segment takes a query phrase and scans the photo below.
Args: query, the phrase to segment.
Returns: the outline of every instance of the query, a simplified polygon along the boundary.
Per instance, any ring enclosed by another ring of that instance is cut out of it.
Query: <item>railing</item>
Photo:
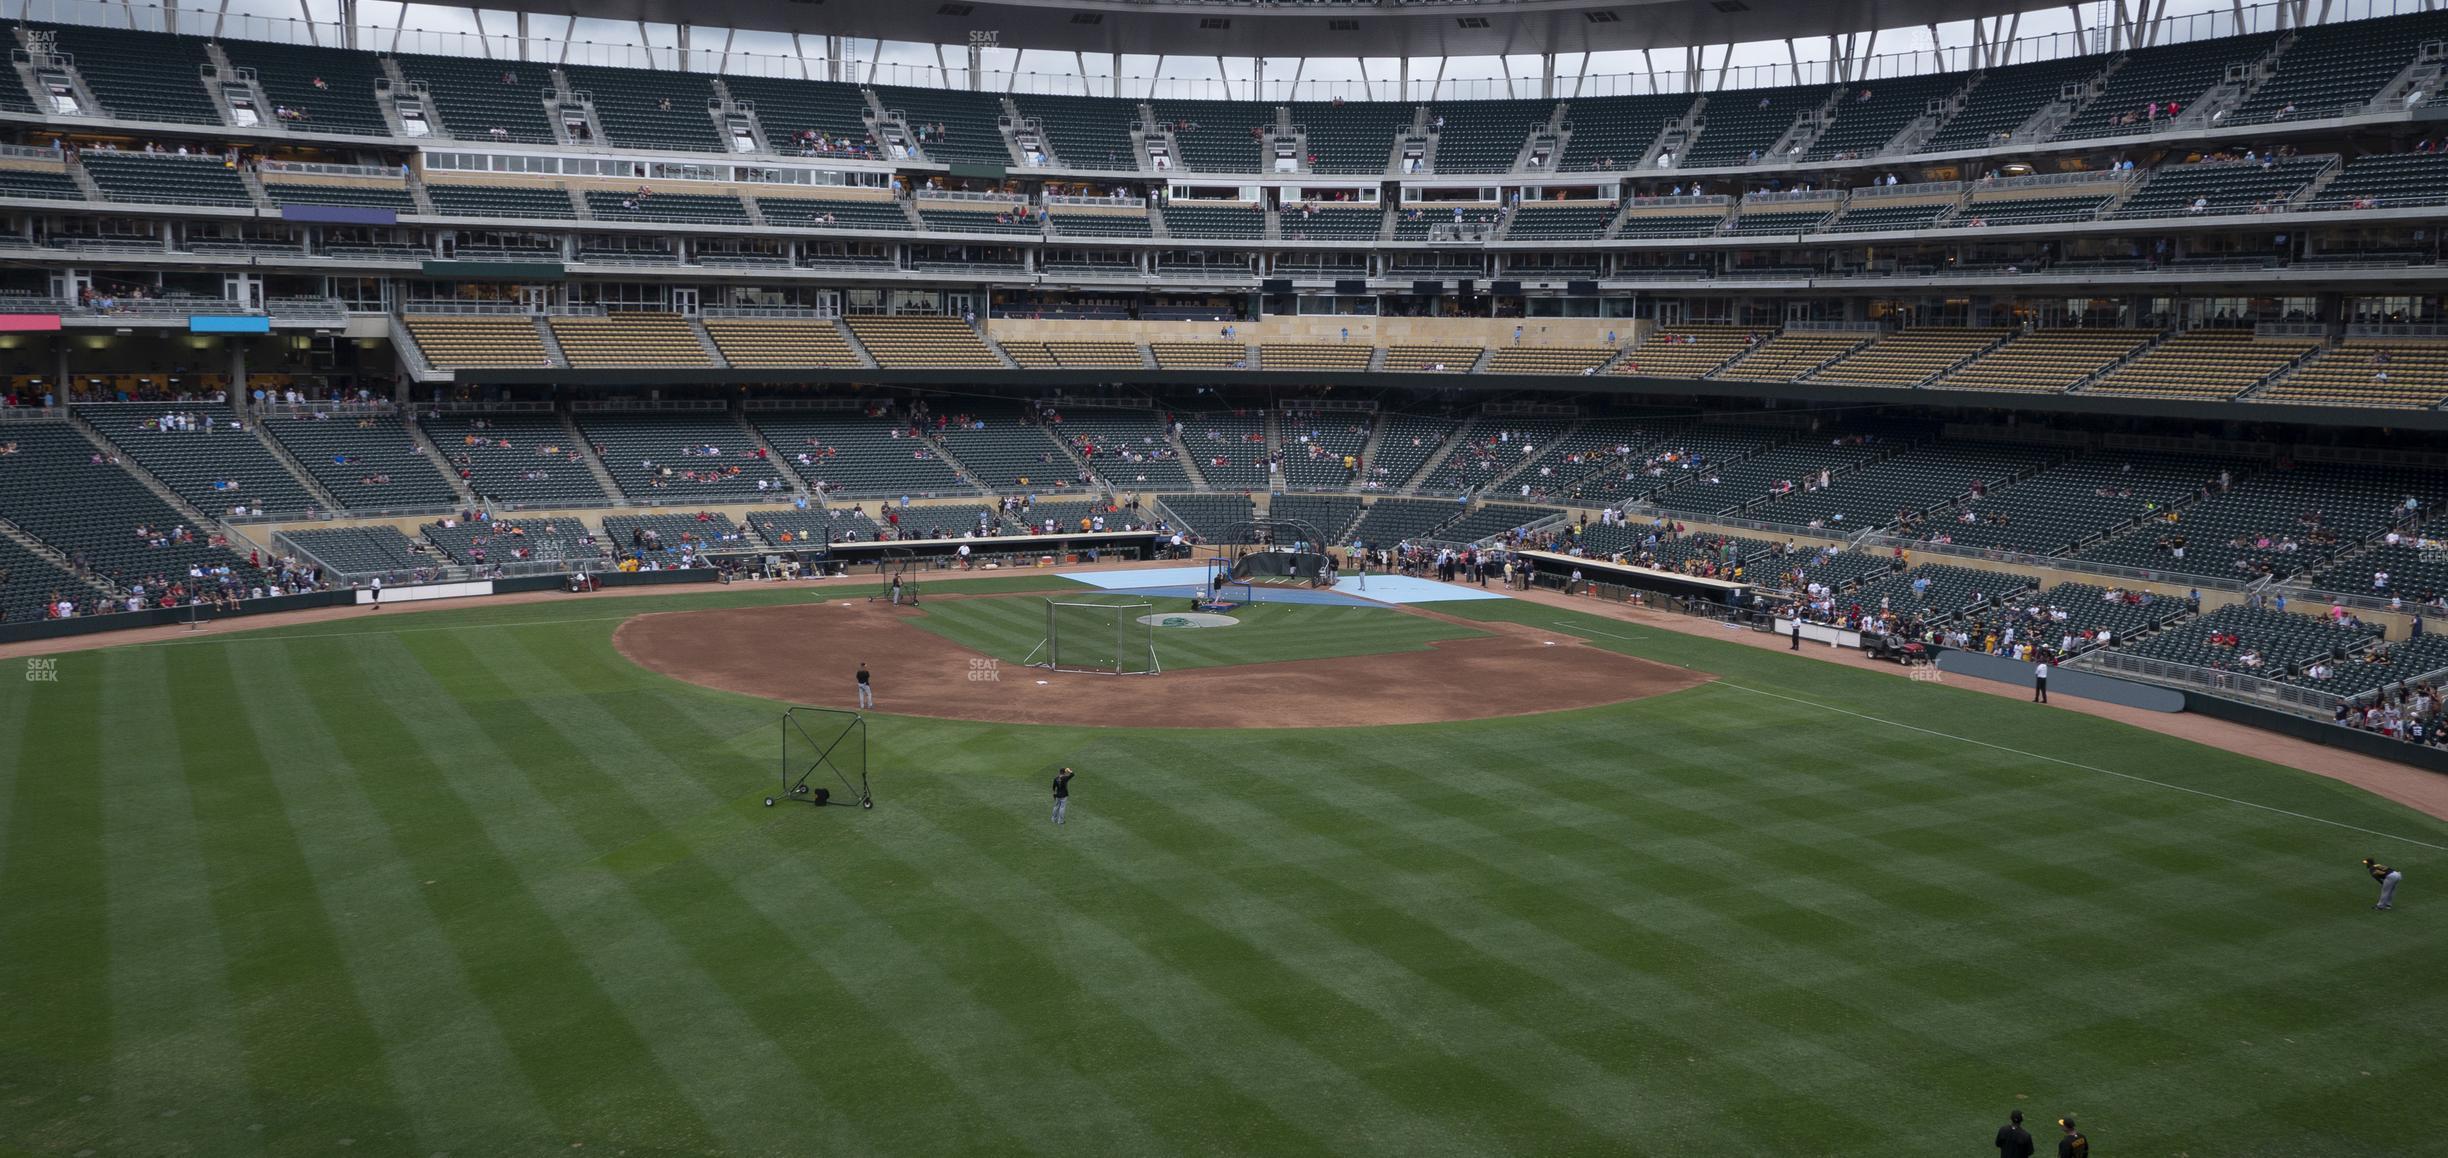
[[[275,318],[286,319],[325,320],[344,322],[349,314],[344,304],[337,299],[317,298],[273,298],[266,302],[266,313]]]
[[[2156,583],[2172,586],[2239,593],[2246,589],[2243,583],[2215,576],[2185,574],[2101,563],[2087,560],[1998,549],[1984,549],[1905,538],[1881,533],[1863,540],[1866,549],[1889,550],[1900,547],[1907,552],[1995,562],[2020,567],[2043,568],[2098,577]],[[1728,522],[1724,517],[1708,516],[1703,521]],[[1826,531],[1812,532],[1824,536]]]
[[[2248,674],[2126,654],[2113,650],[2089,652],[2073,662],[2077,666],[2108,670],[2167,685],[2204,688],[2230,697],[2279,706],[2308,715],[2331,715],[2348,697]]]
[[[702,318],[773,318],[828,319],[838,317],[838,311],[820,307],[794,306],[705,306],[698,311]]]
[[[1953,195],[1960,194],[1966,185],[1959,181],[1939,181],[1909,184],[1861,186],[1852,190],[1851,195],[1854,200],[1869,200],[1898,197]]]
[[[994,204],[1027,206],[1030,198],[1024,193],[1007,193],[954,190],[920,189],[913,194],[913,199],[921,203],[932,201],[971,202]]]
[[[1733,203],[1734,197],[1721,194],[1695,195],[1639,196],[1624,199],[1624,204],[1629,207],[1640,208],[1668,207],[1691,207],[1722,208]],[[1542,205],[1550,202],[1540,201]]]
[[[1046,194],[1043,201],[1050,206],[1068,206],[1110,208],[1144,208],[1147,204],[1146,198],[1125,196],[1087,196]]]
[[[1968,184],[1975,196],[1986,192],[2130,182],[2143,174],[2144,170],[2139,168],[2131,170],[2118,169],[2040,174],[2012,177],[1982,178]]]
[[[64,165],[65,159],[63,152],[56,148],[23,146],[6,144],[0,144],[0,158],[57,162]]]
[[[1405,88],[1383,75],[1368,80],[1278,76],[1259,86],[1246,79],[1129,76],[1110,78],[996,68],[971,69],[937,64],[877,62],[868,68],[874,83],[977,91],[1084,95],[1116,89],[1159,99],[1304,100],[1456,100],[1511,97],[1519,80],[1493,75],[1465,80],[1418,76]],[[705,35],[686,53],[673,46],[556,40],[538,35],[531,49],[574,64],[798,78],[824,67],[821,58],[724,50],[727,39]],[[1960,44],[1873,56],[1856,64],[1854,82],[1980,69],[1985,51],[2019,64],[2104,53],[2101,28],[2024,37],[1998,45]],[[1726,69],[1675,70],[1597,75],[1559,83],[1555,99],[1759,88],[1794,84],[1793,65],[1781,61]],[[2156,44],[2185,43],[2292,26],[2295,20],[2280,18],[2281,2],[2226,6],[2158,22]],[[393,43],[397,51],[482,59],[523,59],[519,38],[507,34],[366,26],[361,32]],[[159,30],[163,19],[158,6],[129,7],[112,0],[29,0],[18,14],[30,20]],[[345,32],[333,23],[230,12],[218,21],[218,36],[296,44],[347,43]],[[2334,21],[2424,11],[2424,0],[2343,0],[2322,10]],[[1808,83],[1833,83],[1833,61],[1802,62]],[[1208,0],[1215,8],[1265,10],[1270,0]],[[1469,0],[1414,0],[1413,5],[1453,10]]]
[[[529,303],[509,301],[411,300],[400,305],[399,314],[406,315],[532,315],[540,311]]]
[[[2328,323],[2314,322],[2259,322],[2254,325],[2254,338],[2326,338],[2332,330]]]
[[[721,399],[679,399],[657,400],[633,399],[578,399],[571,402],[572,413],[615,412],[721,412],[727,409],[728,401]]]
[[[2448,323],[2411,323],[2389,324],[2351,323],[2344,327],[2344,336],[2352,338],[2395,339],[2433,339],[2448,338]]]
[[[257,163],[259,172],[270,174],[290,173],[294,174],[377,179],[397,179],[402,175],[397,167],[318,163],[276,160],[264,160]]]
[[[1806,190],[1767,191],[1748,193],[1743,196],[1742,203],[1746,206],[1777,203],[1794,203],[1841,199],[1844,195],[1843,190],[1825,189]]]

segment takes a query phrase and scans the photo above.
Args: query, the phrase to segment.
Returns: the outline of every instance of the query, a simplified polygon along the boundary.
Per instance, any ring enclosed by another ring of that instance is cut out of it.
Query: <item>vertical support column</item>
[[[531,31],[530,14],[524,10],[516,13],[515,21],[517,46],[515,59],[524,63],[533,59],[531,47]]]
[[[232,334],[227,340],[229,345],[230,361],[228,390],[233,399],[244,397],[250,393],[248,386],[246,353],[243,338]]]

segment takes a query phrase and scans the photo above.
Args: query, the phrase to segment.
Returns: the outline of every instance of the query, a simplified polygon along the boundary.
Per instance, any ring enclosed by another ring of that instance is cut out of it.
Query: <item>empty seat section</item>
[[[1543,346],[1503,346],[1493,350],[1484,369],[1485,374],[1579,374],[1594,370],[1615,356],[1616,351],[1613,347]]]
[[[1849,527],[1886,524],[1925,511],[1978,488],[1997,488],[2015,477],[2064,457],[2063,450],[2022,444],[1990,444],[1949,441],[1915,447],[1832,478],[1828,486],[1813,490],[1800,486],[1751,509],[1760,517],[1788,523],[1842,523]]]
[[[2252,396],[2256,402],[2433,409],[2448,401],[2448,342],[2351,339],[2319,355]]]
[[[1445,118],[1442,127],[1435,130],[1434,171],[1441,174],[1504,173],[1512,170],[1531,134],[1545,131],[1556,111],[1556,103],[1548,100],[1469,100],[1439,102],[1428,111],[1431,125],[1438,116]]]
[[[1974,197],[1949,225],[1955,227],[1984,227],[2040,224],[2091,220],[2113,195],[2113,191],[2091,192],[2029,196]]]
[[[469,566],[502,565],[520,563],[557,564],[563,566],[599,567],[610,561],[604,542],[575,517],[531,518],[498,515],[492,519],[458,522],[448,527],[438,522],[419,528],[425,539],[452,561]]]
[[[709,550],[734,549],[748,542],[746,533],[722,513],[701,511],[692,513],[605,516],[603,521],[605,538],[614,554],[647,558],[672,555],[686,556]]]
[[[998,94],[946,89],[912,88],[880,85],[873,88],[878,104],[887,111],[898,111],[915,134],[922,125],[929,126],[916,142],[929,160],[949,164],[982,164],[1003,166],[1015,163],[1000,128],[1002,115],[1001,98]]]
[[[236,169],[217,158],[86,150],[78,160],[109,201],[168,203],[205,206],[252,207],[256,204]]]
[[[0,458],[0,517],[123,589],[139,581],[156,591],[173,576],[185,583],[190,567],[231,568],[245,585],[262,581],[239,557],[209,542],[213,533],[164,501],[122,467],[104,459],[80,432],[59,421],[10,424],[0,442],[15,448]],[[180,530],[188,532],[189,541],[180,541]]]
[[[1055,233],[1062,235],[1096,237],[1147,237],[1151,235],[1150,219],[1143,210],[1086,210],[1075,208],[1055,208],[1049,210],[1047,218]]]
[[[1936,225],[1939,219],[1957,204],[1952,196],[1938,199],[1853,199],[1835,219],[1817,227],[1824,232],[1860,232],[1928,229]]]
[[[1722,380],[1765,382],[1792,382],[1834,359],[1854,352],[1872,338],[1871,334],[1855,331],[1788,330],[1752,347],[1750,352],[1715,373]],[[1676,352],[1669,347],[1658,352],[1670,356]],[[1634,358],[1641,357],[1642,351],[1636,350]]]
[[[832,321],[810,318],[745,318],[705,318],[701,323],[731,367],[747,369],[780,368],[853,368],[865,365]]]
[[[2011,331],[1995,328],[1926,327],[1902,329],[1872,342],[1860,351],[1816,372],[1811,379],[1820,382],[1871,386],[1912,387],[1967,360],[2008,336]]]
[[[2231,66],[2250,66],[2267,54],[2277,39],[2272,32],[2157,46],[2128,52],[2117,69],[2106,76],[2098,95],[2055,135],[2062,140],[2145,133],[2154,129],[2148,107],[2155,102],[2164,107],[2170,100],[2187,110],[2224,78]]]
[[[869,157],[877,154],[865,119],[869,109],[863,91],[856,85],[835,82],[730,74],[723,76],[723,83],[735,100],[750,103],[770,147],[784,154]]]
[[[822,199],[763,196],[756,197],[759,210],[770,225],[799,228],[829,229],[834,228],[905,231],[913,228],[901,204],[891,199]]]
[[[267,198],[276,205],[298,204],[344,206],[389,209],[399,213],[414,213],[417,207],[405,185],[317,183],[276,183],[268,181],[264,185]]]
[[[1856,81],[1844,85],[1833,108],[1834,122],[1814,138],[1803,159],[1813,161],[1874,157],[1907,127],[1926,113],[1932,101],[1943,99],[1960,89],[1968,78],[1962,72]]]
[[[1747,203],[1722,233],[1732,236],[1767,235],[1780,236],[1806,233],[1818,229],[1834,215],[1840,203],[1832,199],[1799,204],[1765,201],[1754,206]]]
[[[1404,541],[1424,536],[1440,525],[1455,518],[1463,510],[1454,501],[1390,498],[1379,498],[1372,503],[1347,533],[1350,540],[1373,548],[1390,548]]]
[[[932,231],[1037,236],[1043,232],[1043,228],[1029,208],[1021,203],[1002,209],[979,209],[920,204],[918,212],[927,229]]]
[[[631,501],[642,503],[691,503],[710,499],[750,497],[794,489],[795,483],[761,453],[756,438],[725,413],[630,414],[598,412],[579,416],[578,428],[599,451],[602,464]]]
[[[585,461],[585,450],[557,417],[545,413],[479,414],[452,412],[420,418],[419,425],[444,456],[446,468],[459,475],[479,498],[522,506],[601,506],[612,502]]]
[[[1034,423],[1024,408],[985,405],[963,408],[948,424],[935,429],[935,437],[974,481],[997,493],[1068,489],[1086,485],[1083,468],[1064,451],[1048,428]]]
[[[219,125],[224,121],[204,84],[202,72],[210,63],[205,40],[196,37],[82,25],[25,25],[28,29],[52,32],[56,51],[73,58],[77,71],[96,100],[117,119]]]
[[[1190,204],[1174,202],[1163,207],[1162,214],[1169,233],[1176,237],[1260,238],[1266,234],[1266,212],[1258,206],[1235,204]]]
[[[918,498],[975,493],[925,438],[918,436],[906,420],[883,412],[871,415],[851,410],[827,411],[749,411],[750,422],[798,476],[823,493],[852,497],[907,496]]]
[[[1325,174],[1383,174],[1388,170],[1395,139],[1412,131],[1417,108],[1408,102],[1352,101],[1348,102],[1292,102],[1286,110],[1293,126],[1306,129],[1306,146],[1310,160],[1304,159],[1304,170]]]
[[[253,70],[265,98],[300,115],[290,123],[291,128],[313,132],[390,136],[390,129],[376,100],[387,79],[378,56],[370,52],[232,38],[218,42],[233,66]]]
[[[2373,641],[2376,628],[2335,626],[2324,619],[2244,605],[2229,605],[2121,648],[2125,654],[2198,667],[2237,671],[2272,679],[2314,659],[2337,659],[2359,651]]]
[[[241,506],[291,516],[320,504],[288,469],[263,446],[254,431],[234,428],[225,408],[171,403],[77,405],[73,413],[92,426],[133,461],[198,510],[218,518]]]
[[[1013,341],[998,341],[999,345],[1019,364],[1026,367],[1142,368],[1145,362],[1136,343],[1124,341],[1074,340],[1054,340],[1019,343],[1029,348],[1029,356],[1024,358]]]
[[[1022,117],[1037,120],[1044,140],[1064,168],[1134,171],[1138,168],[1131,126],[1137,115],[1137,102],[1107,98],[1060,95],[1013,94],[1011,100]]]
[[[1467,429],[1451,453],[1418,480],[1418,488],[1422,493],[1451,494],[1480,491],[1537,458],[1542,452],[1566,437],[1576,424],[1574,419],[1506,416],[1483,416]]]
[[[2361,113],[2407,67],[2425,42],[2448,37],[2448,18],[2439,13],[2421,13],[2382,19],[2350,21],[2298,29],[2285,51],[2277,58],[2275,74],[2261,84],[2243,104],[2220,119],[2223,127]]]
[[[715,364],[688,319],[674,314],[619,313],[601,317],[559,316],[548,319],[556,342],[571,367],[578,369],[640,367],[703,367]]]
[[[392,526],[292,530],[281,533],[283,538],[336,574],[351,576],[376,575],[402,575],[441,566],[445,561],[438,551],[430,552]]]
[[[536,329],[534,319],[524,316],[403,315],[403,321],[427,362],[437,367],[550,367],[556,365]]]
[[[1944,511],[1932,514],[1912,532],[1917,538],[1971,548],[2012,550],[2038,554],[2058,554],[2101,536],[2125,530],[2147,514],[2201,496],[2225,470],[2233,478],[2245,474],[2248,464],[2235,460],[2105,449],[2051,467],[2025,479],[1961,501]]]
[[[2337,160],[2333,155],[2282,158],[2267,162],[2225,161],[2166,166],[2152,172],[2140,188],[2111,214],[2117,218],[2142,218],[2197,214],[2244,214],[2261,205],[2282,205]]]
[[[1570,129],[1555,167],[1560,172],[1616,171],[1633,169],[1644,159],[1669,124],[1679,121],[1691,110],[1694,97],[1682,94],[1575,99],[1567,104],[1563,123]],[[1688,164],[1682,157],[1676,162]]]
[[[1596,240],[1604,235],[1618,208],[1613,202],[1524,202],[1514,213],[1505,234],[1508,239]]]
[[[1461,373],[1470,371],[1484,352],[1483,347],[1444,345],[1392,345],[1387,348],[1382,368],[1389,372]]]
[[[1246,367],[1249,357],[1247,346],[1231,342],[1163,342],[1151,341],[1148,346],[1159,367],[1163,369],[1226,369]]]
[[[651,196],[641,197],[634,192],[597,189],[585,193],[590,212],[596,217],[605,220],[746,226],[750,222],[740,197],[729,194],[700,194],[654,191]]]
[[[1340,343],[1263,343],[1260,347],[1260,368],[1272,371],[1365,371],[1374,356],[1374,348],[1366,344]]]
[[[1176,530],[1185,530],[1201,538],[1212,539],[1229,533],[1252,522],[1255,512],[1253,502],[1245,495],[1187,494],[1163,496],[1160,500]]]
[[[1279,234],[1284,240],[1341,241],[1375,241],[1378,237],[1385,221],[1383,211],[1374,207],[1349,207],[1338,205],[1287,206],[1280,211],[1278,224]]]
[[[2208,399],[2229,399],[2269,378],[2316,348],[2312,339],[2256,340],[2248,330],[2198,330],[2175,335],[2107,374],[2083,392],[2111,395]]]
[[[70,200],[84,200],[86,195],[72,177],[62,169],[0,167],[0,197]]]
[[[1769,339],[1772,331],[1760,328],[1717,325],[1687,325],[1653,330],[1612,369],[1615,374],[1663,377],[1699,377],[1715,372],[1734,359]]]
[[[566,219],[575,217],[576,213],[567,191],[559,188],[545,188],[463,185],[428,181],[426,189],[437,213],[454,216],[510,218]]]
[[[1714,236],[1724,230],[1730,222],[1726,204],[1714,208],[1674,207],[1636,207],[1629,209],[1617,229],[1616,236],[1623,238],[1669,238]],[[1521,222],[1517,220],[1513,236],[1520,237]]]
[[[399,70],[412,87],[422,85],[430,95],[440,123],[449,137],[464,141],[502,141],[551,145],[557,140],[556,128],[544,102],[555,93],[550,66],[541,63],[403,54],[396,57]]]
[[[1161,128],[1168,129],[1180,155],[1177,160],[1181,167],[1199,172],[1254,173],[1270,170],[1261,159],[1260,139],[1252,129],[1274,130],[1277,112],[1275,105],[1250,102],[1156,100],[1148,103]]]
[[[1251,492],[1267,488],[1271,477],[1267,459],[1270,450],[1265,440],[1266,421],[1263,415],[1255,411],[1184,414],[1181,441],[1210,487]]]
[[[949,367],[993,369],[1004,368],[1005,363],[978,335],[975,329],[962,319],[938,316],[858,315],[847,319],[852,331],[881,368]]]
[[[2236,480],[2231,487],[2179,508],[2176,523],[2154,516],[2126,533],[2081,551],[2077,557],[2110,564],[2249,581],[2264,575],[2284,576],[2318,568],[2341,550],[2382,533],[2402,517],[2404,500],[2413,496],[2425,510],[2434,509],[2448,490],[2448,473],[2415,468],[2295,463],[2284,469],[2273,466]]]
[[[262,420],[262,430],[277,442],[349,511],[449,507],[456,496],[436,462],[414,440],[399,417],[392,414],[363,415],[340,413],[323,417],[273,417]]]
[[[1953,389],[2054,392],[2066,390],[2143,349],[2158,336],[2158,331],[2130,329],[2043,329],[2020,335],[1938,380],[1934,386]]]
[[[1053,430],[1097,475],[1116,487],[1131,488],[1186,489],[1192,485],[1172,442],[1163,416],[1154,411],[1073,409],[1061,411],[1061,422]]]
[[[1456,436],[1460,424],[1454,419],[1437,415],[1397,414],[1380,418],[1383,429],[1374,452],[1364,464],[1363,489],[1390,490],[1404,486],[1417,474],[1445,443]]]
[[[2386,154],[2348,160],[2339,175],[2314,196],[2310,207],[2317,209],[2380,208],[2448,204],[2448,152]]]
[[[1831,95],[1831,90],[1822,84],[1792,87],[1722,91],[1710,95],[1701,115],[1703,128],[1677,164],[1680,169],[1738,165],[1768,158],[1769,152],[1803,114],[1815,112]]]
[[[594,66],[564,65],[562,70],[572,93],[591,96],[596,115],[609,142],[622,147],[676,150],[719,151],[726,147],[708,108],[714,94],[710,79],[701,74]]]
[[[2103,68],[2107,58],[2087,55],[1993,69],[1980,73],[1968,92],[1960,109],[1919,149],[1920,153],[1955,152],[2001,144],[2043,109],[2058,102],[2069,87],[2085,84]]]

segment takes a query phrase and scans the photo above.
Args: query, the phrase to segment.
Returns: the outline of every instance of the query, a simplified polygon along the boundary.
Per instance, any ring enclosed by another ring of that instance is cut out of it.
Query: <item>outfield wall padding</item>
[[[2186,696],[2175,689],[2124,680],[2058,664],[2052,670],[2049,689],[2051,696],[2065,695],[2144,710],[2172,714],[2187,710]],[[2033,688],[2036,676],[2033,664],[1998,655],[1959,649],[1939,649],[1934,662],[1941,671],[1994,681],[2026,689]]]
[[[2282,734],[2355,753],[2448,775],[2448,749],[2412,744],[2322,720],[2195,691],[2183,691],[2187,711]]]
[[[354,595],[350,590],[338,590],[242,601],[237,612],[222,614],[207,608],[160,608],[57,620],[45,620],[0,624],[0,643],[15,643],[189,622],[191,614],[199,621],[238,620],[266,613],[350,604]]]

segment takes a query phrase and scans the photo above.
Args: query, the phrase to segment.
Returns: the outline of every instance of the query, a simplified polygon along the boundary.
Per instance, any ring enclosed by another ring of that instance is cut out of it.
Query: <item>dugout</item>
[[[1586,582],[1675,600],[1687,606],[1731,612],[1743,612],[1755,606],[1757,587],[1752,584],[1688,575],[1653,568],[1535,550],[1522,550],[1511,553],[1517,564],[1528,566],[1534,583],[1558,589],[1565,587],[1574,571],[1579,570]]]

